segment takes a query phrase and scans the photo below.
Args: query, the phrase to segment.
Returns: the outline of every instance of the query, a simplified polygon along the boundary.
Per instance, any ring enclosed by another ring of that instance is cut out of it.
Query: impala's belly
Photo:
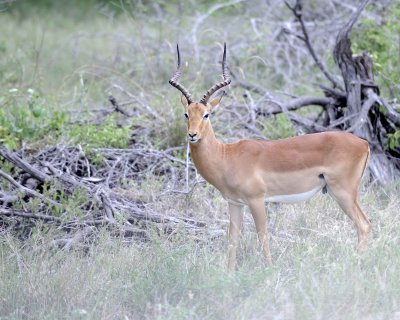
[[[326,184],[325,180],[322,174],[318,174],[315,172],[300,172],[284,173],[271,175],[271,179],[267,183],[266,195],[265,202],[284,202],[288,203],[295,202],[306,201],[324,188]]]
[[[272,202],[289,203],[305,201],[312,197],[313,196],[323,188],[323,186],[317,186],[319,187],[314,188],[309,191],[300,193],[293,194],[268,196],[265,199],[266,202]]]

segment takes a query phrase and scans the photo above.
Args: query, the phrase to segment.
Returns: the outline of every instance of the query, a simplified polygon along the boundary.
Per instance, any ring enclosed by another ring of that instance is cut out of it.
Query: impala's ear
[[[213,99],[209,102],[208,103],[211,107],[210,106],[210,111],[214,110],[220,103],[222,99],[223,95],[224,97],[224,92],[223,94]]]
[[[185,108],[187,108],[189,103],[188,102],[187,98],[183,95],[181,97],[181,102]]]

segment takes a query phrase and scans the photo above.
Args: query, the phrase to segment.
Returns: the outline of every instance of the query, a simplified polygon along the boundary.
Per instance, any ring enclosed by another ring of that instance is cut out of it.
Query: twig
[[[8,209],[0,208],[0,215],[9,216],[15,216],[32,219],[47,221],[52,221],[61,223],[62,221],[63,223],[63,219],[53,216],[42,214],[36,214],[19,211],[11,209]]]
[[[52,179],[50,177],[44,173],[38,170],[22,159],[16,155],[16,154],[9,151],[4,148],[0,148],[0,155],[23,170],[42,182],[48,182]]]
[[[263,116],[277,114],[284,112],[284,110],[291,111],[297,110],[304,107],[315,105],[321,106],[325,108],[326,106],[334,103],[334,99],[330,98],[322,97],[313,97],[309,96],[309,97],[306,96],[294,99],[287,103],[281,102],[276,101],[278,100],[271,101],[274,105],[267,108],[258,110],[258,114]]]
[[[131,115],[121,108],[114,96],[113,96],[110,94],[108,98],[109,102],[111,103],[115,110],[115,111],[120,113],[128,117],[131,117]]]
[[[347,132],[353,132],[358,129],[367,121],[368,121],[368,114],[373,105],[378,101],[378,96],[371,89],[367,89],[366,91],[368,98],[363,104],[360,112],[357,118],[352,124],[349,128],[346,129]]]
[[[35,191],[25,187],[20,184],[12,178],[12,177],[1,170],[0,171],[0,177],[2,177],[8,181],[20,190],[24,194],[40,198],[41,200],[46,201],[62,209],[63,207],[62,205],[56,202],[51,199],[49,199],[41,194]]]
[[[322,72],[331,83],[342,91],[344,91],[342,84],[337,80],[335,76],[330,73],[325,65],[318,56],[315,51],[310,41],[308,32],[303,19],[302,10],[302,0],[296,0],[296,4],[292,7],[286,0],[285,2],[286,6],[290,9],[300,24],[303,36],[302,37],[298,36],[298,38],[302,40],[305,44],[307,48],[315,62]]]

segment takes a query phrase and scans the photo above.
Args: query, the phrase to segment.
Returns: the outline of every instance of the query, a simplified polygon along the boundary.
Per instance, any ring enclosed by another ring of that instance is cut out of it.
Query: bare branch
[[[4,148],[0,148],[0,155],[23,170],[42,182],[47,182],[51,180],[49,176],[38,170],[25,161],[23,160],[15,154],[9,151],[8,151]]]
[[[8,216],[16,216],[26,218],[39,220],[48,221],[62,222],[63,221],[61,218],[53,216],[42,214],[36,214],[19,211],[15,210],[9,209],[0,208],[0,217],[1,215]]]
[[[393,107],[390,106],[384,98],[377,96],[378,101],[381,103],[386,110],[385,116],[397,126],[399,126],[400,128],[400,113],[396,111]],[[400,111],[400,108],[399,109]]]
[[[285,108],[288,111],[292,111],[297,110],[303,107],[314,105],[320,106],[325,108],[328,105],[334,103],[334,99],[330,98],[322,97],[316,97],[307,96],[303,97],[297,98],[287,103],[279,102],[275,100],[273,101],[274,105],[272,106],[268,106],[267,108],[258,110],[258,114],[265,116],[275,114],[283,113]]]
[[[351,127],[347,128],[346,131],[349,132],[354,132],[360,128],[364,123],[368,121],[368,114],[373,105],[378,101],[378,96],[370,89],[368,89],[367,91],[368,98],[363,104],[360,112],[356,120],[352,122],[352,123]]]
[[[343,91],[342,85],[336,77],[330,73],[325,65],[318,56],[315,51],[310,41],[308,32],[303,19],[302,12],[302,5],[301,0],[296,0],[296,4],[292,7],[286,0],[285,2],[286,6],[290,9],[300,24],[303,36],[296,36],[304,42],[307,48],[310,53],[316,64],[329,81],[333,84],[333,86],[338,88]]]
[[[34,196],[39,198],[44,201],[46,201],[60,208],[64,207],[60,204],[50,199],[35,191],[23,186],[13,179],[12,177],[1,170],[0,171],[0,176],[8,181],[16,187],[23,193],[27,195]]]

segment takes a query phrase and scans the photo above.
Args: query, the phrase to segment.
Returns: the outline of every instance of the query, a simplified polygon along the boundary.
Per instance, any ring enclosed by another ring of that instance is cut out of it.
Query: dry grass
[[[170,319],[297,319],[301,318],[328,319],[390,319],[398,317],[400,310],[400,258],[398,230],[400,226],[398,216],[399,200],[395,193],[371,189],[363,191],[362,202],[373,221],[374,231],[369,250],[361,255],[355,252],[356,233],[351,223],[329,196],[319,195],[307,203],[292,205],[269,205],[269,220],[274,267],[267,268],[263,265],[250,215],[247,215],[239,253],[239,268],[235,274],[226,273],[226,237],[196,241],[187,236],[177,234],[173,239],[154,234],[149,242],[124,245],[122,240],[111,239],[106,232],[99,235],[97,240],[87,251],[58,251],[50,248],[49,233],[38,232],[26,243],[20,243],[12,236],[3,234],[0,250],[0,311],[1,319]],[[200,187],[189,202],[192,214],[200,208],[198,215],[205,219],[220,219],[219,224],[225,228],[227,216],[219,195],[212,196],[210,204],[203,200],[211,195],[206,187]],[[184,206],[185,198],[175,197],[158,203],[159,208],[170,209],[173,205]],[[214,211],[217,207],[223,211],[218,213]]]

